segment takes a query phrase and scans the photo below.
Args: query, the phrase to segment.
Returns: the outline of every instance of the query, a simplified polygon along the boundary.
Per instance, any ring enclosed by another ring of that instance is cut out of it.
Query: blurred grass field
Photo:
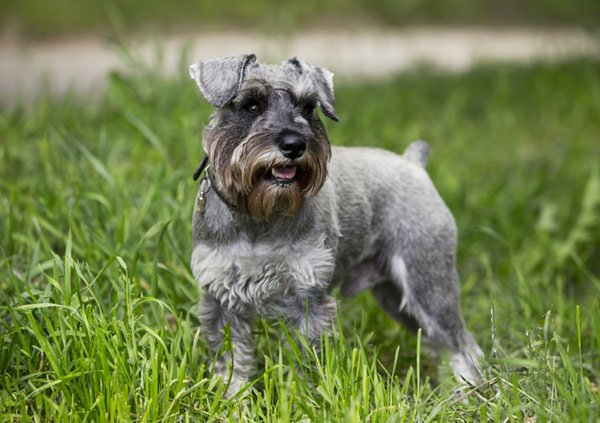
[[[428,0],[309,0],[301,2],[283,2],[276,0],[255,0],[251,2],[185,1],[166,2],[159,0],[89,0],[85,1],[67,0],[50,1],[45,0],[9,1],[0,2],[0,23],[5,32],[16,34],[28,38],[41,38],[100,32],[110,36],[116,30],[121,34],[138,36],[143,33],[245,29],[276,33],[309,29],[317,27],[343,26],[351,28],[368,25],[385,26],[443,25],[510,26],[518,25],[551,27],[560,26],[580,26],[597,29],[600,22],[600,3],[595,0],[523,0],[448,0],[444,1]]]
[[[259,363],[247,421],[414,422],[597,422],[600,418],[599,370],[600,361],[600,61],[575,61],[561,64],[521,66],[482,66],[461,75],[441,74],[422,68],[386,81],[336,86],[338,124],[326,122],[332,144],[377,146],[400,152],[414,139],[426,139],[433,147],[427,169],[456,218],[459,229],[459,265],[465,321],[486,353],[488,384],[468,392],[466,404],[451,394],[455,384],[447,368],[422,354],[419,340],[384,315],[367,293],[340,303],[341,335],[328,344],[326,364],[315,365],[312,387],[298,374],[310,371],[292,341],[292,350],[277,347],[285,331],[274,322],[256,324]],[[111,76],[107,91],[98,101],[45,97],[31,107],[0,110],[0,422],[137,422],[232,421],[248,404],[238,398],[227,402],[210,377],[210,363],[194,312],[199,296],[188,264],[191,253],[191,215],[197,187],[190,177],[201,157],[201,134],[211,109],[188,78],[167,79],[145,68]]]

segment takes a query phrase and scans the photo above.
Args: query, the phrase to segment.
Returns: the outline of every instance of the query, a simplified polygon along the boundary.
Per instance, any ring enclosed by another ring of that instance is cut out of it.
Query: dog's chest
[[[192,269],[199,286],[219,300],[223,306],[237,310],[251,309],[262,314],[271,314],[283,300],[296,297],[300,298],[310,290],[327,288],[333,272],[334,262],[333,252],[325,246],[323,240],[319,239],[312,242],[281,244],[254,243],[243,241],[215,247],[204,243],[199,243],[195,246],[192,257]]]

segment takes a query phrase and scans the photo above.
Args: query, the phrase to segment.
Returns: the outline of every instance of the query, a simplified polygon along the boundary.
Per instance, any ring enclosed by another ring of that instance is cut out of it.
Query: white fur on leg
[[[476,385],[482,381],[482,374],[479,360],[484,356],[481,350],[477,345],[473,345],[468,351],[462,352],[457,352],[452,355],[449,361],[449,364],[457,380],[464,384]]]

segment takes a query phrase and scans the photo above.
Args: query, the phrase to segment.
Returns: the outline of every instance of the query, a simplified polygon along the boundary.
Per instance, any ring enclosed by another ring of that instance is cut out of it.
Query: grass
[[[157,0],[145,0],[142,8],[140,0],[122,0],[118,1],[88,0],[84,2],[72,0],[30,0],[26,1],[7,1],[0,3],[0,24],[8,30],[29,38],[40,38],[94,32],[101,32],[111,36],[114,32],[137,35],[144,30],[154,35],[157,29],[164,31],[201,30],[221,30],[231,28],[243,28],[277,33],[314,27],[345,26],[351,28],[362,25],[402,26],[407,25],[484,25],[583,26],[597,29],[600,6],[596,0],[580,0],[576,2],[563,0],[505,0],[500,3],[494,0],[403,0],[399,1],[381,0],[312,0],[300,2],[283,2],[275,0],[256,0],[249,2],[180,1],[168,2]]]
[[[199,140],[210,110],[188,78],[171,80],[141,68],[128,75],[113,74],[107,91],[98,102],[45,97],[30,108],[2,109],[0,117],[0,422],[165,422],[230,421],[242,414],[247,421],[408,422],[596,422],[600,420],[599,368],[600,360],[600,181],[600,62],[578,61],[558,65],[484,66],[462,75],[442,75],[424,68],[388,81],[337,86],[338,124],[327,123],[334,144],[379,146],[398,151],[419,137],[433,145],[428,170],[457,219],[464,317],[486,354],[488,383],[457,397],[451,393],[456,386],[443,359],[439,363],[421,352],[421,342],[378,310],[368,293],[340,303],[340,333],[325,341],[325,361],[301,355],[297,340],[277,322],[258,322],[256,328],[258,366],[250,399],[223,400],[222,389],[211,377],[209,356],[194,312],[199,296],[188,264],[191,251],[191,214],[197,186],[190,178],[202,154]],[[279,347],[285,337],[292,339],[290,348]]]

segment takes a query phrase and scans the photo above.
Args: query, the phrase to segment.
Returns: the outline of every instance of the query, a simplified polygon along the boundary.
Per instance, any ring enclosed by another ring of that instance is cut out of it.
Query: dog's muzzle
[[[277,166],[272,168],[271,169],[270,179],[271,177],[274,182],[281,184],[289,184],[294,182],[298,173],[298,168],[295,166]]]
[[[305,140],[302,136],[297,134],[290,133],[282,136],[279,143],[279,148],[281,152],[287,159],[294,160],[299,158],[303,155],[306,150],[307,145]]]

